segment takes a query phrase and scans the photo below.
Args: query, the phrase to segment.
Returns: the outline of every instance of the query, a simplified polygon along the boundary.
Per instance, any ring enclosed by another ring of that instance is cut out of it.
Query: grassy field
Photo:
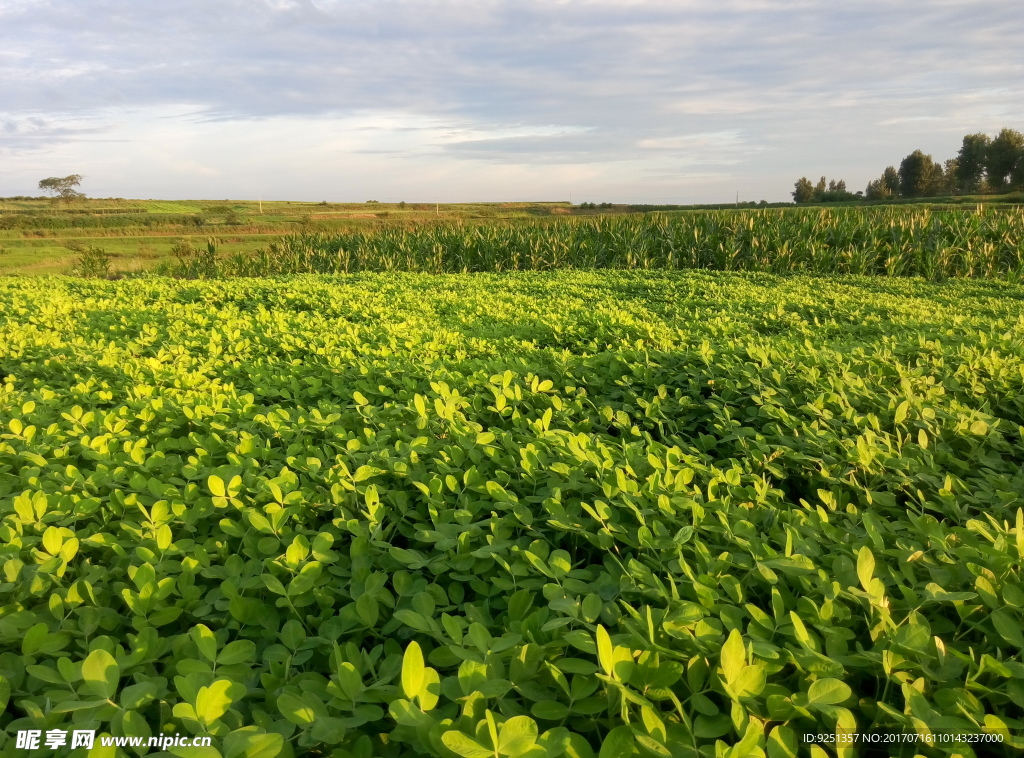
[[[557,272],[487,274],[374,274],[225,280],[10,278],[0,280],[0,590],[0,687],[3,730],[91,728],[116,735],[213,734],[219,748],[171,751],[183,758],[262,758],[327,755],[337,758],[573,758],[855,755],[834,736],[916,734],[934,741],[884,745],[885,755],[1008,755],[1024,746],[1024,286],[1003,281],[656,271]],[[943,742],[943,735],[968,735],[987,742]],[[803,734],[824,734],[811,749]]]

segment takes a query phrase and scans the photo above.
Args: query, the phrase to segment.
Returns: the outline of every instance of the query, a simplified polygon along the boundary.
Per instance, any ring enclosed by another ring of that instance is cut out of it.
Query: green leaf
[[[575,733],[571,733],[569,740],[569,744],[565,751],[565,758],[595,758],[595,754],[588,741],[582,735]]]
[[[614,674],[614,663],[613,646],[609,635],[607,631],[602,625],[598,624],[596,630],[595,636],[596,640],[598,660],[602,668],[606,674],[610,675]]]
[[[111,745],[104,746],[101,741],[103,737],[108,737],[113,735],[106,731],[96,732],[94,746],[88,753],[88,758],[116,758],[118,750],[117,746]]]
[[[530,755],[538,755],[538,750],[543,750],[547,756],[560,756],[571,747],[571,733],[566,727],[555,727],[544,732],[538,739],[536,748],[530,751]]]
[[[641,735],[634,735],[634,740],[638,743],[640,747],[659,758],[672,758],[671,752],[662,744],[650,736],[639,734]]]
[[[66,684],[64,677],[58,671],[46,666],[38,665],[27,665],[25,671],[36,678],[48,683],[62,685]]]
[[[168,752],[180,758],[222,758],[221,753],[215,748],[211,746],[200,747],[186,746],[173,746],[168,748]],[[93,758],[93,754],[91,750],[88,758]]]
[[[237,640],[226,645],[215,658],[218,665],[233,665],[244,662],[250,661],[255,659],[256,649],[255,643],[249,640]]]
[[[356,610],[360,620],[368,628],[373,629],[375,626],[379,617],[379,606],[377,600],[371,595],[363,593],[356,601]]]
[[[894,420],[896,424],[902,423],[907,417],[910,405],[909,401],[904,400],[896,408]]]
[[[282,627],[279,636],[281,641],[291,650],[296,650],[306,638],[306,633],[302,624],[294,618],[287,621]]]
[[[747,727],[741,740],[730,749],[728,754],[729,758],[746,758],[751,755],[756,748],[760,739],[763,739],[763,725],[758,721],[754,719],[750,719],[747,724]],[[760,750],[756,754],[761,755]]]
[[[260,616],[262,605],[261,601],[251,598],[247,598],[240,595],[236,595],[229,600],[229,612],[232,618],[242,623],[243,625],[257,622]],[[222,662],[220,659],[223,654],[223,652],[218,655],[218,663]]]
[[[156,698],[159,690],[156,683],[150,681],[140,683],[127,686],[122,689],[119,700],[121,707],[128,710],[141,708]]]
[[[58,527],[51,526],[46,529],[42,538],[42,544],[44,549],[51,555],[57,555],[59,552],[63,543],[63,539],[61,531]]]
[[[324,715],[319,715],[313,725],[309,733],[310,739],[314,741],[330,744],[337,744],[343,741],[345,737],[346,727],[348,720]]]
[[[128,710],[123,713],[121,721],[120,728],[121,733],[125,736],[132,737],[140,737],[148,739],[153,734],[147,722],[141,713],[133,710]]]
[[[569,706],[554,700],[546,700],[535,703],[531,708],[531,713],[537,718],[552,721],[560,721],[568,715],[570,711]]]
[[[227,489],[223,480],[218,476],[212,475],[207,478],[207,484],[209,489],[214,496],[221,497],[225,497],[227,494]]]
[[[406,698],[411,700],[420,694],[423,687],[425,669],[422,651],[417,642],[411,641],[407,647],[403,657],[401,676],[402,688]]]
[[[42,648],[46,641],[51,635],[47,624],[43,623],[36,623],[23,634],[21,647],[23,655],[33,655]]]
[[[217,659],[217,643],[215,635],[209,628],[202,624],[199,624],[191,628],[191,637],[196,644],[202,656],[212,663]]]
[[[796,732],[791,728],[785,725],[781,725],[773,728],[768,736],[767,743],[767,752],[768,758],[797,758],[799,741]]]
[[[838,705],[851,697],[852,691],[850,687],[840,680],[832,678],[818,679],[810,685],[807,695],[809,705],[815,706],[820,705]]]
[[[272,575],[267,573],[262,573],[261,579],[266,587],[272,592],[279,595],[287,595],[287,590],[279,579]]]
[[[441,741],[447,748],[463,758],[493,758],[494,752],[484,747],[474,740],[466,735],[458,731],[445,731],[441,737]]]
[[[87,686],[97,697],[105,699],[112,699],[116,692],[120,677],[120,668],[116,661],[109,653],[102,649],[97,649],[90,653],[84,662],[82,668],[82,674]]]
[[[733,629],[722,648],[720,656],[720,660],[726,682],[732,683],[738,676],[746,664],[746,651],[741,633],[737,629]]]
[[[234,701],[244,696],[246,688],[242,684],[228,680],[219,680],[206,687],[200,688],[197,694],[195,706],[195,711],[199,719],[203,721],[207,726],[211,725],[225,714]]]
[[[511,498],[511,497],[505,488],[497,482],[491,481],[486,481],[485,488],[491,498],[498,502],[508,502]]]
[[[417,699],[422,710],[428,711],[434,708],[438,702],[441,691],[440,686],[440,678],[437,671],[431,667],[424,670],[423,685]]]
[[[398,620],[410,627],[418,631],[426,632],[430,630],[430,622],[420,614],[410,609],[402,609],[397,611],[393,614],[393,618]]]
[[[377,476],[378,470],[373,467],[366,465],[358,467],[354,475],[353,480],[358,483]]]
[[[259,733],[243,729],[232,732],[225,737],[223,742],[224,758],[274,758],[281,753],[284,747],[284,739],[282,735],[277,733]]]
[[[247,510],[244,515],[253,528],[262,533],[267,534],[273,534],[274,530],[270,522],[266,517],[254,510]]]
[[[285,692],[278,696],[277,703],[277,707],[280,713],[289,721],[302,727],[312,725],[316,719],[316,713],[313,707],[298,697],[288,692]]]
[[[1024,650],[1024,632],[1022,632],[1020,621],[1015,621],[1007,611],[1003,610],[997,610],[990,613],[990,618],[996,630],[1004,640],[1019,649]]]
[[[758,696],[766,685],[766,674],[765,667],[760,663],[743,667],[738,674],[728,686],[736,698],[749,698]]]
[[[343,693],[345,698],[352,701],[356,701],[364,690],[364,687],[360,673],[353,664],[346,661],[340,664],[337,669],[335,675],[337,683]]]
[[[870,549],[866,546],[862,546],[858,552],[857,567],[857,575],[862,587],[866,592],[870,592],[871,581],[874,575],[875,561],[874,557]]]
[[[534,746],[538,737],[538,728],[536,722],[528,716],[515,716],[507,720],[499,729],[499,734],[497,746],[499,753],[513,757],[521,755]]]
[[[629,726],[621,725],[612,729],[604,738],[599,753],[599,758],[627,758],[633,754],[635,745],[634,735]]]
[[[433,723],[430,717],[417,707],[406,700],[402,699],[398,699],[391,701],[387,709],[396,722],[402,725],[415,728],[428,727]]]
[[[655,738],[660,742],[664,743],[667,738],[666,728],[662,719],[654,709],[646,707],[641,707],[641,716],[644,727],[648,734]]]

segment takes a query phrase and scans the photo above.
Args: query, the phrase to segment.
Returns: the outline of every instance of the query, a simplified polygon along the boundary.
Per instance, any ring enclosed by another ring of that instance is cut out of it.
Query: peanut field
[[[890,249],[818,276],[726,271],[610,270],[440,274],[383,272],[206,281],[150,277],[105,281],[61,277],[0,280],[0,693],[3,731],[81,728],[114,735],[213,734],[213,748],[171,748],[180,758],[420,758],[729,758],[868,754],[828,735],[901,733],[933,738],[882,752],[933,756],[1010,754],[1024,744],[1024,286],[1008,281],[1020,266],[1020,216],[963,213],[960,248],[950,224],[922,218],[855,243]],[[649,218],[650,246],[630,242],[634,255],[684,248],[686,223]],[[278,259],[277,273],[335,267],[300,263],[302,249],[336,262],[345,246],[323,238]],[[438,270],[474,270],[447,244]],[[816,253],[792,242],[788,249],[810,274]],[[142,755],[145,750],[107,748],[100,758]],[[753,230],[746,251],[776,244]],[[898,262],[903,227],[919,230]],[[8,736],[0,755],[24,757]],[[941,742],[942,734],[970,735],[973,742]],[[926,276],[852,276],[846,271]]]

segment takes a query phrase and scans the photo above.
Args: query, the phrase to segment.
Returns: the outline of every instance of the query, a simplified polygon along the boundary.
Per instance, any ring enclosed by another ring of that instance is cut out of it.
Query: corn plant
[[[1024,210],[933,211],[908,208],[872,208],[864,209],[769,209],[746,211],[704,211],[548,221],[529,224],[476,225],[453,223],[407,230],[394,228],[337,235],[314,233],[294,235],[248,256],[237,256],[221,265],[223,275],[253,276],[298,273],[353,273],[365,271],[406,271],[432,273],[573,269],[695,269],[925,277],[929,279],[1019,277],[1024,270],[1021,239],[1024,232]],[[175,271],[181,276],[194,276],[194,265],[181,263]]]

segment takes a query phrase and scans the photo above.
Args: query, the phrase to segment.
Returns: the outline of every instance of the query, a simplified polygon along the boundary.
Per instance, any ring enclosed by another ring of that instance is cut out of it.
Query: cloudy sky
[[[36,194],[39,178],[80,172],[85,193],[95,197],[413,201],[522,200],[705,202],[785,199],[800,175],[845,178],[853,191],[918,147],[940,159],[954,156],[965,133],[1024,127],[1024,19],[1019,0],[778,0],[181,0],[159,3],[131,0],[0,0],[0,196]]]

